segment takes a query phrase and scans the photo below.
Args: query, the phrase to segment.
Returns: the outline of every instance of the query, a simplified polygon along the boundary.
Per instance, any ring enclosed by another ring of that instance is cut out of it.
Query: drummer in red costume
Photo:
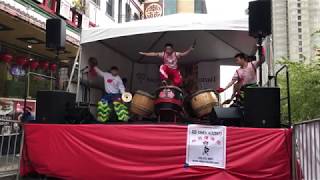
[[[176,52],[174,49],[172,44],[168,43],[165,46],[164,52],[138,52],[142,55],[148,56],[151,57],[159,57],[163,59],[163,63],[160,67],[160,77],[162,81],[162,83],[166,85],[167,84],[167,80],[171,80],[174,86],[181,86],[182,84],[182,77],[180,71],[178,67],[178,60],[182,57],[187,55],[194,49],[195,45],[195,42],[190,48],[183,52]]]

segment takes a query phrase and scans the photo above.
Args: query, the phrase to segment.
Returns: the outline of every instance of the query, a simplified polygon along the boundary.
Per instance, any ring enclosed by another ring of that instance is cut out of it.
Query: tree
[[[279,63],[288,65],[289,69],[290,77],[290,84],[291,110],[292,120],[295,122],[312,119],[320,117],[320,61],[318,60],[312,61],[311,63],[299,62],[295,62],[284,60]],[[281,96],[284,97],[286,96],[286,82],[285,75],[281,74],[279,77],[279,85],[281,89]],[[287,108],[287,104],[282,104],[282,112]]]

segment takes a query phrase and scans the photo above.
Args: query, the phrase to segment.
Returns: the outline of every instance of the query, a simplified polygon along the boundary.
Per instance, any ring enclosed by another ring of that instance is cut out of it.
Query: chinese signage
[[[146,19],[151,18],[159,17],[163,15],[163,8],[162,1],[157,1],[159,2],[145,3],[144,6],[144,14]]]
[[[216,126],[194,125],[189,125],[188,128],[187,140],[186,163],[190,166],[206,166],[220,168],[225,168],[226,164],[226,126]]]
[[[69,2],[67,1],[69,0],[61,0],[60,3],[60,8],[59,15],[67,19],[67,20],[71,20],[71,9],[70,11],[71,6]]]

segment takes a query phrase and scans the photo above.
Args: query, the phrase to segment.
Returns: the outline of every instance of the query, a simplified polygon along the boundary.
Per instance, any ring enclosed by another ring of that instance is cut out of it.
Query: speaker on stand
[[[249,35],[257,39],[257,44],[259,59],[263,59],[263,48],[262,43],[264,38],[272,33],[271,22],[271,0],[255,0],[257,1],[253,1],[249,2]],[[259,85],[262,86],[262,78],[263,72],[262,74],[262,69],[260,66],[259,73]]]
[[[62,89],[62,87],[59,87],[59,72],[60,68],[59,55],[60,50],[64,50],[65,49],[66,37],[66,23],[64,20],[57,18],[53,18],[55,19],[47,19],[46,24],[46,48],[51,49],[56,51],[56,55],[55,60],[58,67],[57,66],[56,75],[56,89]]]

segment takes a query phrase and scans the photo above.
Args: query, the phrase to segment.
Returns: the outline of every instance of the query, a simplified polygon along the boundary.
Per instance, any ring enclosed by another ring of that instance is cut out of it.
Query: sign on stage
[[[206,166],[220,168],[225,168],[226,164],[226,126],[216,126],[194,125],[189,125],[188,128],[187,141],[186,160],[186,164],[190,166]]]

